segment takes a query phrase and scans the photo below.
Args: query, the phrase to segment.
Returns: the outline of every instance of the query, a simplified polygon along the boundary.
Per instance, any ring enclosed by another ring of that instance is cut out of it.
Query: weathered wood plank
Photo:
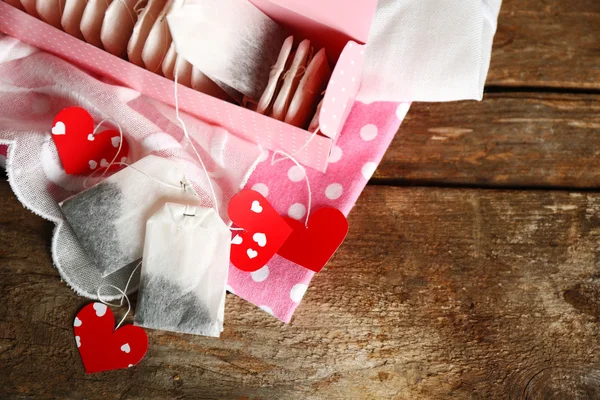
[[[498,30],[494,42],[490,72],[487,81],[488,85],[515,86],[600,89],[600,2],[593,0],[563,1],[558,0],[504,0],[498,23]]]
[[[84,376],[71,331],[72,317],[85,302],[60,282],[48,256],[51,225],[23,210],[4,182],[0,184],[0,296],[4,303],[0,310],[0,392],[3,398],[20,396],[117,399],[122,398],[170,398],[377,399],[518,398],[599,398],[600,386],[600,194],[539,191],[449,190],[413,188],[368,187],[350,217],[351,231],[347,241],[326,270],[315,279],[291,325],[283,325],[251,305],[229,294],[227,301],[225,332],[220,340],[150,331],[150,353],[136,369]]]
[[[376,178],[395,179],[412,184],[462,184],[484,186],[565,187],[590,188],[600,188],[600,95],[539,94],[498,93],[486,95],[483,102],[464,102],[432,104],[415,103],[375,174]]]

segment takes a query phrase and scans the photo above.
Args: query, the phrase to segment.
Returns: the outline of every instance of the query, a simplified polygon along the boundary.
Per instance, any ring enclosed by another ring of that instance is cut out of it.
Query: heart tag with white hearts
[[[61,111],[56,117],[51,130],[52,136],[64,169],[67,174],[76,175],[89,175],[99,166],[106,168],[114,158],[116,163],[125,161],[129,151],[129,146],[126,140],[121,140],[121,132],[114,130],[107,130],[94,134],[94,122],[90,114],[81,107],[70,107]],[[121,164],[115,164],[110,168],[119,169]]]
[[[75,317],[73,325],[74,329],[75,341],[87,374],[133,367],[143,359],[148,349],[148,338],[146,333],[142,328],[132,325],[126,325],[115,330],[115,322],[113,312],[103,303],[95,302],[85,306]]]
[[[252,190],[243,190],[234,196],[229,204],[228,211],[229,216],[233,223],[242,228],[244,232],[234,232],[234,236],[231,241],[231,263],[240,270],[248,272],[253,272],[262,268],[277,252],[292,232],[291,228],[260,193]]]

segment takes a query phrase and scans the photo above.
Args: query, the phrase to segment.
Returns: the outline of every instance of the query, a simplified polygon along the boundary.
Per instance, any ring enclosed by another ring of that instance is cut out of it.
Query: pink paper
[[[330,165],[326,174],[311,170],[307,170],[313,194],[313,211],[326,206],[338,208],[347,216],[379,163],[409,108],[408,103],[374,103],[367,105],[356,102],[353,108],[337,144],[332,150],[330,157]],[[285,322],[289,322],[309,285],[314,273],[276,255],[268,264],[259,271],[248,273],[231,266],[229,278],[229,290]],[[259,165],[245,187],[262,193],[281,215],[286,215],[303,221],[306,214],[307,190],[302,171],[290,161],[283,161],[271,166],[271,158],[266,159]],[[320,273],[328,273],[326,268]]]

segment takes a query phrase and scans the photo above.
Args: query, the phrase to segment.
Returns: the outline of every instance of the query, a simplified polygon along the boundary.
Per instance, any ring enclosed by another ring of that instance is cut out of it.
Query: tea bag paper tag
[[[139,295],[135,318],[135,324],[147,328],[207,336],[218,337],[223,328],[224,307],[230,255],[230,231],[227,226],[212,208],[189,206],[173,203],[167,203],[147,221]]]
[[[66,220],[70,225],[82,246],[105,277],[140,259],[143,251],[146,220],[168,201],[196,205],[200,203],[190,184],[185,191],[180,184],[185,178],[182,165],[176,161],[152,155],[146,157],[113,175],[94,186],[60,203],[61,208]]]
[[[292,229],[265,198],[255,190],[242,190],[231,199],[228,208],[228,214],[233,223],[244,230],[231,239],[231,262],[237,268],[246,272],[253,272],[262,268],[278,251],[292,233]]]

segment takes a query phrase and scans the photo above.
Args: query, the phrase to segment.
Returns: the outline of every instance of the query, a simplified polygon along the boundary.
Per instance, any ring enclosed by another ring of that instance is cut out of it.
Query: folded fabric
[[[312,212],[327,206],[337,208],[347,216],[379,163],[409,108],[409,103],[394,103],[384,102],[368,104],[355,103],[337,143],[333,148],[330,157],[330,163],[326,174],[307,169],[313,195],[312,202]],[[285,322],[289,322],[308,287],[314,273],[276,255],[266,266],[256,272],[248,273],[231,266],[229,277],[229,290]],[[265,154],[264,161],[260,163],[245,187],[262,193],[280,214],[300,220],[306,216],[307,190],[302,170],[290,161],[282,161],[271,166],[271,159]],[[328,273],[326,269],[322,273]]]
[[[78,294],[94,299],[98,287],[103,284],[124,288],[135,263],[104,279],[98,269],[91,267],[92,263],[70,227],[65,223],[58,203],[83,190],[85,177],[64,174],[50,131],[55,116],[66,107],[76,105],[86,108],[97,123],[108,117],[119,123],[130,145],[129,159],[133,162],[151,154],[159,157],[179,160],[199,196],[200,205],[212,207],[212,195],[205,175],[180,126],[164,115],[174,115],[174,110],[163,105],[160,110],[147,98],[132,90],[99,81],[60,58],[41,52],[8,36],[0,35],[0,140],[0,144],[10,145],[6,168],[12,189],[25,207],[57,225],[52,242],[52,255],[54,264],[65,282]],[[221,217],[227,220],[226,207],[231,197],[240,190],[255,167],[260,154],[258,146],[230,134],[224,129],[210,125],[193,117],[182,114],[194,145],[201,155],[211,176],[218,200]],[[138,288],[137,275],[131,282],[129,294]]]
[[[367,103],[375,101],[446,101],[470,99],[481,100],[490,62],[492,43],[502,0],[379,0],[368,43],[361,88],[357,99]]]

